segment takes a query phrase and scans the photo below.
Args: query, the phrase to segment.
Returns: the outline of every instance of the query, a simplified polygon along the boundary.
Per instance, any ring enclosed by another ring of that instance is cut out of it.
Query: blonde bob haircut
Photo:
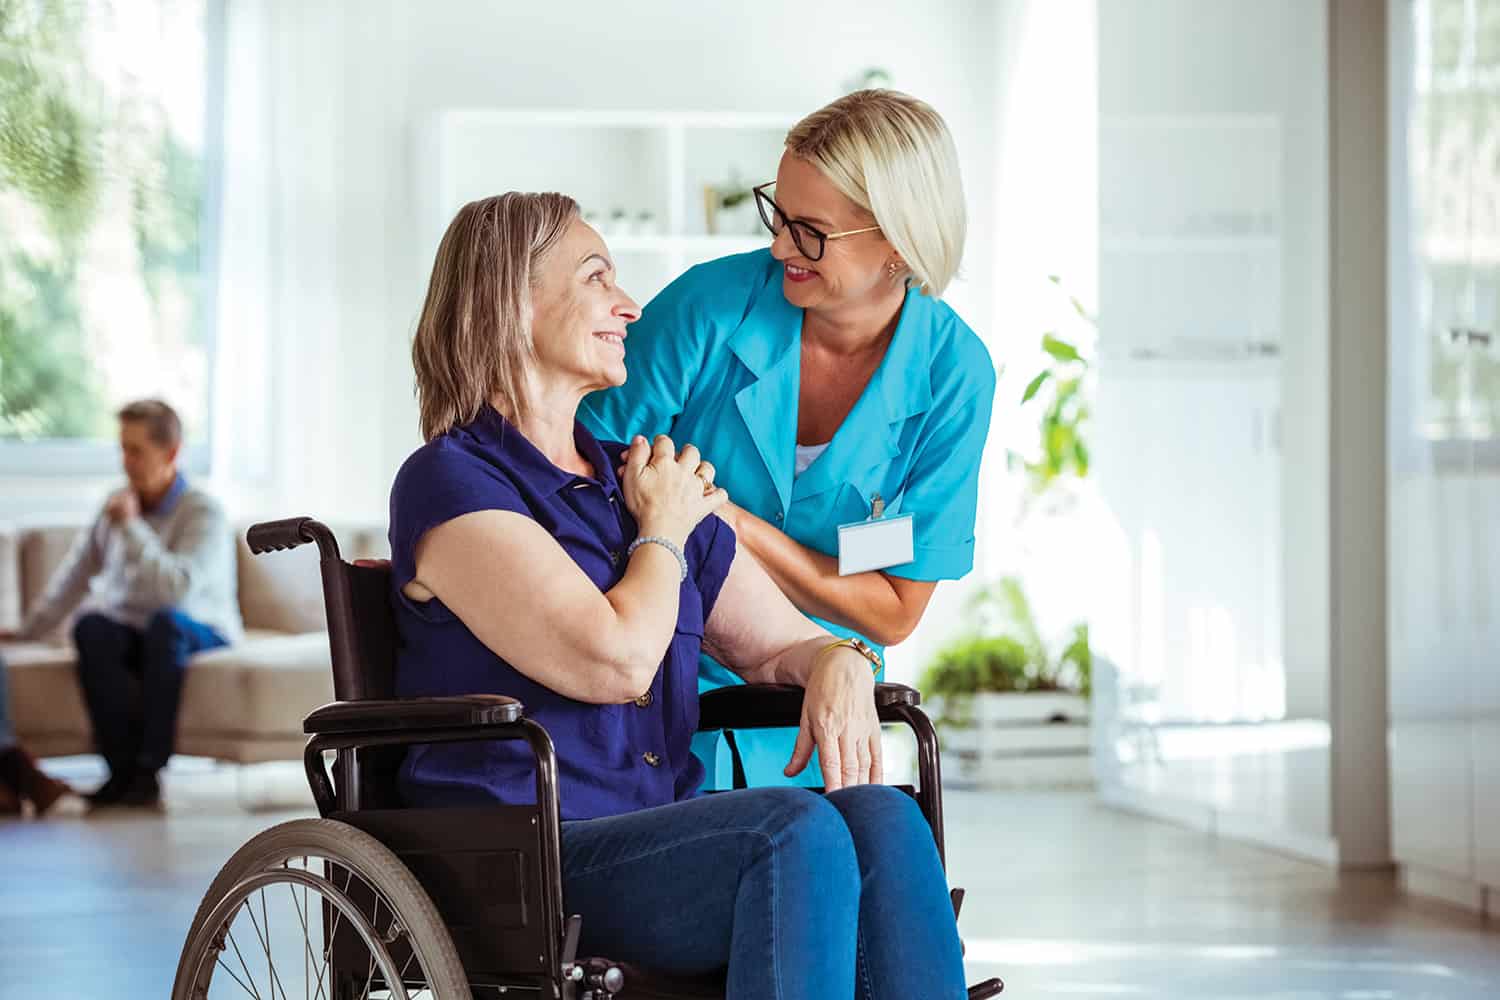
[[[940,296],[958,272],[966,237],[966,209],[956,149],[943,118],[928,104],[903,93],[881,89],[855,91],[810,114],[789,131],[785,148],[793,155],[814,164],[841,193],[870,214],[908,267],[911,276],[928,295]]]
[[[524,418],[527,410],[526,385],[535,356],[532,329],[532,292],[541,262],[557,244],[579,211],[575,200],[559,193],[509,193],[464,204],[448,227],[438,249],[412,348],[422,435],[427,442],[477,418],[485,403],[496,399],[502,412],[513,421]]]

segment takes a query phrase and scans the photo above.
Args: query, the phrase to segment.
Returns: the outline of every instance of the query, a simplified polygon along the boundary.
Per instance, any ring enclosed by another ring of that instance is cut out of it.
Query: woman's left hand
[[[826,790],[830,791],[847,786],[882,782],[883,778],[879,721],[874,702],[874,680],[868,660],[848,648],[837,648],[822,655],[807,683],[798,735],[792,757],[784,773],[789,777],[799,774],[808,765],[814,747],[818,752]]]

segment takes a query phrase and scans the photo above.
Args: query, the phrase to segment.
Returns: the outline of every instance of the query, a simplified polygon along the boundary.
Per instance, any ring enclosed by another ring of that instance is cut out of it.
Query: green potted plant
[[[1087,623],[1075,623],[1058,639],[1049,643],[1038,626],[1021,581],[1009,576],[979,589],[965,607],[972,628],[938,649],[919,682],[940,735],[950,775],[960,782],[989,785],[1014,784],[1018,778],[1045,783],[1075,783],[1088,781],[1088,700],[1093,673]]]

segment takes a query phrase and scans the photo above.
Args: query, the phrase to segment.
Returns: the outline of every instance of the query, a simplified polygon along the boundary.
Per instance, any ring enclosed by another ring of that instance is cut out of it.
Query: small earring
[[[887,264],[887,272],[889,277],[893,279],[897,276],[900,270],[900,266],[897,262],[893,261]]]

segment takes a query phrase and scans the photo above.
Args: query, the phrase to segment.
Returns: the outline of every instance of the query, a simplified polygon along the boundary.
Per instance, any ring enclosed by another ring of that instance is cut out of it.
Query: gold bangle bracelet
[[[853,650],[870,663],[873,675],[878,676],[882,666],[878,657],[872,652],[868,653],[855,644],[855,639],[845,637],[830,643],[822,647],[814,657],[814,663],[825,654],[839,647],[846,647]]]

